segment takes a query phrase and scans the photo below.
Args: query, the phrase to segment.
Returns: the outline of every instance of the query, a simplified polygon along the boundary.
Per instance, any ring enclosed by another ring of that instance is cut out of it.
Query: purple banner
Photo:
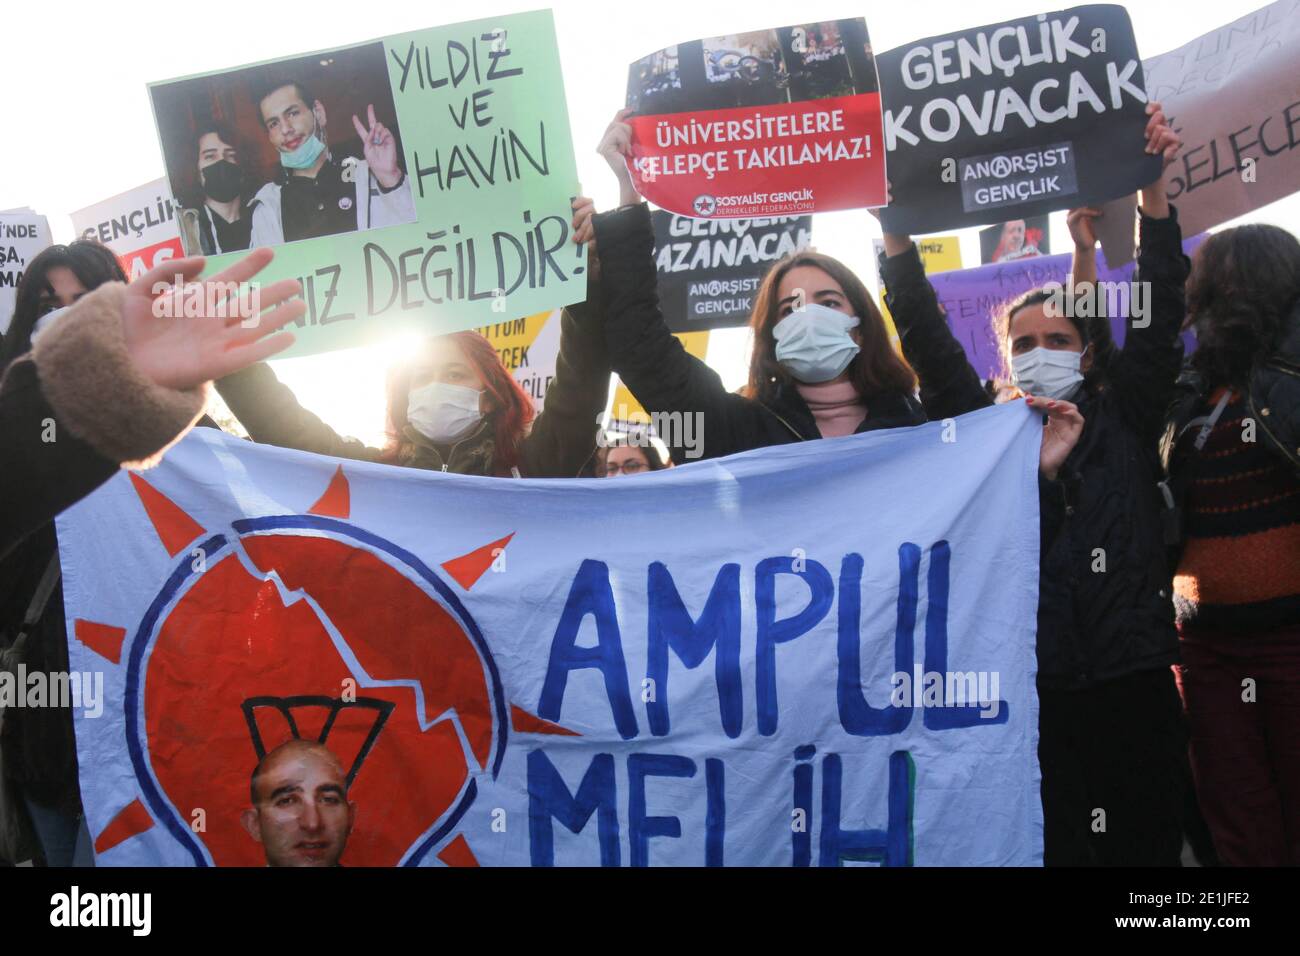
[[[1052,282],[1065,283],[1072,266],[1072,254],[1067,253],[933,274],[928,277],[947,315],[951,329],[964,348],[970,362],[982,379],[996,378],[1002,374],[1002,363],[992,326],[992,316],[1006,303],[1023,293]],[[1132,262],[1118,269],[1108,269],[1098,253],[1098,282],[1126,283],[1131,281],[1135,266]],[[1126,317],[1112,315],[1111,324],[1116,344],[1122,347],[1126,328]],[[1183,241],[1184,250],[1189,256],[1205,238],[1204,233]],[[1107,297],[1103,291],[1101,297],[1104,302]]]

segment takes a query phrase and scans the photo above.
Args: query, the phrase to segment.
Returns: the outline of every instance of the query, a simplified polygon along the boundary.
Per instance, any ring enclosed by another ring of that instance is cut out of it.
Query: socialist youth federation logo
[[[696,214],[700,216],[712,216],[716,210],[716,201],[714,197],[710,195],[700,195],[695,198],[692,205]]]
[[[196,865],[263,865],[263,848],[240,827],[239,812],[250,805],[250,775],[263,755],[294,739],[325,745],[347,776],[347,796],[358,810],[342,861],[346,865],[417,865],[432,853],[449,865],[476,865],[473,849],[458,828],[479,790],[475,779],[500,774],[510,722],[525,733],[565,732],[507,704],[499,672],[482,632],[461,600],[508,543],[510,536],[445,561],[435,570],[403,548],[348,522],[350,493],[341,467],[325,493],[307,513],[240,519],[224,530],[209,531],[137,474],[129,477],[163,545],[176,561],[134,633],[102,623],[76,620],[77,639],[123,668],[125,738],[138,792],[94,838],[97,854],[134,838],[156,841],[159,833],[188,851]]]

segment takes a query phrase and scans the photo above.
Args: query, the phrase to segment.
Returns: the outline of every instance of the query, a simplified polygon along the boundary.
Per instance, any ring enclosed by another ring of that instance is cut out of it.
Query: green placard
[[[413,328],[437,335],[570,304],[586,296],[585,252],[570,240],[571,203],[578,182],[552,13],[544,10],[438,27],[208,74],[149,84],[155,118],[173,192],[196,225],[206,216],[198,144],[205,128],[220,127],[219,140],[231,139],[242,182],[243,213],[252,222],[252,245],[276,245],[276,258],[259,278],[264,284],[286,277],[301,278],[309,308],[289,357],[349,347]],[[384,188],[382,152],[372,161],[352,117],[370,131],[369,106],[392,136],[404,176],[396,187]],[[326,146],[328,166],[304,183],[284,167],[282,152],[303,159],[296,123],[306,123]],[[304,113],[273,116],[281,101],[308,100]],[[208,272],[222,268],[242,253],[213,256]],[[198,253],[198,233],[181,228],[188,252]],[[315,239],[294,236],[315,229],[338,229]],[[294,95],[263,98],[278,83]]]

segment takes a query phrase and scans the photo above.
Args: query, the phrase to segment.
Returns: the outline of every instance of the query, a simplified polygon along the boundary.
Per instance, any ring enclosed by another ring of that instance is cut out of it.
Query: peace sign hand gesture
[[[373,175],[385,190],[391,190],[401,181],[402,173],[398,163],[396,142],[391,132],[381,123],[377,121],[373,104],[369,104],[367,110],[369,127],[363,124],[355,114],[351,117],[354,127],[363,144],[364,157]]]

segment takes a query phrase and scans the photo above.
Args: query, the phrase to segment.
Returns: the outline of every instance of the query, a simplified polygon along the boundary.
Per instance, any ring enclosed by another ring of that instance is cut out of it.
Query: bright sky
[[[71,1],[58,4],[10,3],[0,35],[0,89],[6,90],[6,144],[0,164],[0,209],[29,206],[48,217],[57,242],[73,238],[69,213],[165,174],[145,83],[329,48],[444,23],[539,8],[544,3],[491,0],[471,6],[317,0],[310,4],[269,3],[264,0],[223,0],[214,4],[162,4]],[[609,119],[621,105],[629,63],[672,43],[749,30],[865,15],[874,49],[883,51],[918,38],[1069,6],[1036,0],[932,0],[870,4],[825,0],[795,4],[758,0],[722,4],[685,0],[654,0],[625,4],[560,0],[553,5],[579,173],[585,191],[602,210],[617,205],[617,184],[594,149]],[[401,346],[389,345],[275,363],[277,371],[304,404],[342,432],[376,443],[382,441],[382,371]],[[1132,0],[1127,5],[1143,57],[1167,51],[1267,3],[1206,4],[1175,0]],[[846,262],[874,289],[871,241],[881,230],[864,210],[816,215],[813,230],[815,247]],[[707,358],[731,388],[742,384],[748,357],[748,335],[743,329],[713,333]],[[1300,195],[1294,195],[1250,215],[1300,233]],[[961,234],[965,265],[979,264],[979,249],[974,230]],[[1068,249],[1063,213],[1052,216],[1052,250]]]

